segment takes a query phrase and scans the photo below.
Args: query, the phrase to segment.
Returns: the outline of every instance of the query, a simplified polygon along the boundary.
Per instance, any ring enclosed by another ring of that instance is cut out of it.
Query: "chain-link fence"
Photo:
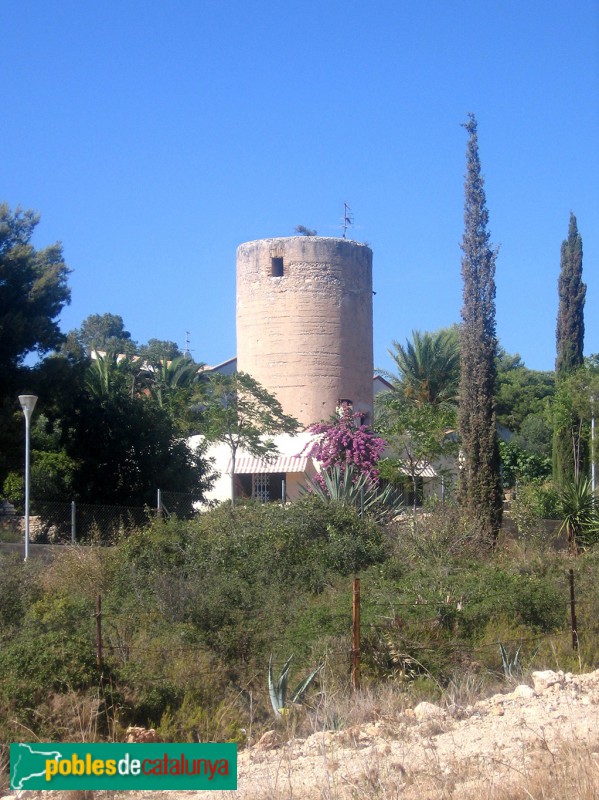
[[[142,507],[102,505],[55,501],[40,501],[32,500],[30,510],[30,542],[41,544],[89,543],[110,544],[134,530],[146,525],[159,514],[165,517],[174,516],[189,519],[200,510],[201,500],[199,496],[182,493],[157,491],[155,504]],[[0,521],[0,540],[8,543],[21,541],[24,535],[25,524],[21,508],[3,512]]]
[[[180,518],[189,519],[199,512],[202,508],[205,501],[198,495],[168,491],[159,491],[157,498],[157,506],[166,516],[174,515]]]
[[[72,542],[92,542],[110,544],[129,532],[146,525],[156,513],[156,509],[132,507],[53,502],[37,502],[32,504],[30,520],[30,537],[32,542],[54,544]]]

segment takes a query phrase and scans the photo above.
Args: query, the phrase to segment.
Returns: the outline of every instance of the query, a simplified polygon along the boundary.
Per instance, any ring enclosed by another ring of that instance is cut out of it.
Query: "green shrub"
[[[28,606],[41,596],[40,588],[37,583],[38,567],[30,562],[24,563],[20,554],[0,554],[0,641],[10,638],[11,633],[21,625]]]
[[[7,644],[0,652],[0,673],[3,677],[0,691],[5,701],[15,708],[33,708],[51,691],[61,692],[71,689],[78,689],[96,685],[99,679],[95,661],[95,652],[89,639],[81,635],[66,636],[61,632],[54,631],[31,635],[24,631],[21,636]]]
[[[209,739],[243,741],[242,728],[255,731],[268,722],[268,659],[271,651],[278,666],[292,652],[299,676],[326,659],[325,677],[341,695],[349,681],[353,568],[359,567],[362,587],[362,664],[365,685],[391,681],[417,697],[440,693],[443,686],[465,685],[469,674],[482,684],[503,674],[499,640],[511,658],[520,646],[523,669],[574,665],[568,628],[568,565],[575,565],[582,661],[593,668],[599,651],[599,602],[595,588],[599,551],[591,549],[572,560],[547,548],[542,557],[517,561],[511,548],[481,552],[455,509],[446,506],[390,533],[363,520],[351,509],[308,497],[287,507],[251,504],[245,507],[222,507],[189,521],[159,520],[110,548],[66,548],[50,566],[2,558],[0,574],[0,717],[50,738],[73,730],[74,704],[89,707],[100,685],[95,663],[94,599],[98,591],[102,594],[104,650],[104,711],[94,706],[98,735],[109,736],[120,723],[156,724],[168,739],[192,741]]]
[[[559,494],[549,482],[535,482],[519,484],[511,504],[512,514],[519,528],[517,514],[527,514],[532,520],[533,524],[537,524],[542,520],[559,518]]]
[[[31,604],[24,615],[20,628],[0,651],[0,673],[4,677],[0,689],[16,707],[36,704],[48,692],[83,688],[97,684],[98,678],[95,659],[95,650],[92,634],[92,618],[90,604],[65,597],[45,597]]]
[[[205,707],[191,694],[187,694],[178,708],[169,708],[163,713],[157,731],[165,741],[178,742],[233,742],[244,745],[246,738],[247,718],[240,706],[238,696],[230,691],[222,695],[223,699],[211,706]]]
[[[2,491],[3,495],[9,502],[13,504],[18,512],[22,513],[24,506],[24,480],[23,473],[13,471],[8,473],[4,481]]]

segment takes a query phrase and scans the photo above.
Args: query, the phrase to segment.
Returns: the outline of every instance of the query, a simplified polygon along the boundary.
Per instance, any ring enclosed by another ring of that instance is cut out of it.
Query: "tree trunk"
[[[235,476],[236,456],[236,452],[234,447],[231,452],[232,457],[231,460],[231,502],[232,506],[235,506]]]

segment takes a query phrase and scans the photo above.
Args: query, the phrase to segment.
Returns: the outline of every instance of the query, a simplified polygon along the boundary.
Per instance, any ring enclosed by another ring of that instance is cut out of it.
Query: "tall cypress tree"
[[[467,170],[465,178],[465,202],[462,267],[463,289],[462,323],[460,332],[461,352],[461,377],[458,421],[462,452],[460,496],[464,508],[472,520],[476,522],[482,539],[491,543],[496,540],[501,525],[502,505],[499,452],[495,426],[494,396],[497,348],[495,313],[495,266],[497,251],[491,248],[484,185],[479,156],[476,118],[471,113],[465,127],[469,135],[467,150]]]
[[[576,217],[570,212],[568,238],[561,244],[560,274],[558,281],[558,295],[559,299],[556,338],[557,349],[556,372],[558,377],[563,377],[576,369],[583,364],[584,330],[584,310],[586,286],[582,281],[582,240],[578,231]]]
[[[556,344],[557,354],[555,366],[558,391],[563,380],[583,364],[584,330],[584,310],[586,286],[582,281],[582,240],[578,231],[576,217],[570,212],[568,238],[562,242],[558,288],[558,311],[556,335]],[[581,427],[580,420],[575,414],[566,415],[562,414],[554,427],[553,448],[553,472],[555,482],[559,485],[566,483],[580,473],[583,449],[580,440]]]

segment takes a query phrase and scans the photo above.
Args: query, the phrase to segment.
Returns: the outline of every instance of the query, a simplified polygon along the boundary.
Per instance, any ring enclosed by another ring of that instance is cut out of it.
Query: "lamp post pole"
[[[591,395],[591,479],[593,502],[593,507],[595,504],[596,480],[595,451],[595,409],[594,407],[595,399],[594,395]]]
[[[30,423],[32,414],[38,398],[34,395],[20,395],[19,399],[25,418],[25,533],[24,560],[27,561],[29,554],[29,545],[30,533],[29,524],[30,502]]]

